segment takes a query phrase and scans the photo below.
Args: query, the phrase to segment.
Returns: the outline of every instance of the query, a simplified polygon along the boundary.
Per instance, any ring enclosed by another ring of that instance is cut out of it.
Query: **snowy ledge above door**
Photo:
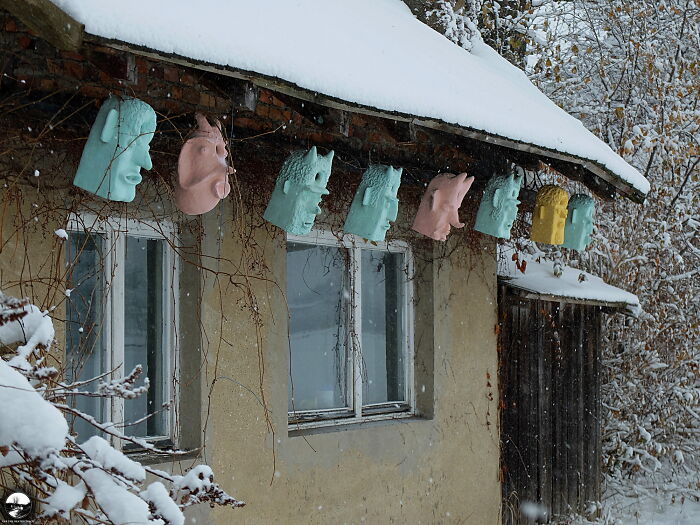
[[[520,263],[526,262],[524,273],[517,269],[515,262],[508,258],[500,258],[498,265],[498,279],[510,287],[523,293],[526,297],[554,301],[589,304],[623,310],[627,313],[637,317],[642,311],[639,300],[636,295],[606,283],[601,278],[584,271],[564,265],[557,265],[557,273],[561,272],[559,276],[555,275],[555,263],[551,261],[545,261],[541,257],[539,263],[536,257],[524,254],[519,254]]]
[[[401,0],[268,0],[260,3],[247,0],[167,0],[119,0],[51,0],[56,5],[85,26],[85,32],[112,41],[110,45],[140,53],[183,64],[193,61],[220,68],[254,82],[258,78],[268,79],[321,96],[389,113],[390,117],[467,136],[579,166],[639,203],[649,191],[649,181],[576,120],[546,97],[522,73],[482,42],[475,42],[469,53],[416,19]]]

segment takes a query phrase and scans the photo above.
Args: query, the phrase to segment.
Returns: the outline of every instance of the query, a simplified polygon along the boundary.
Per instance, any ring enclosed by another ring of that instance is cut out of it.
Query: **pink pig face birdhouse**
[[[412,225],[412,229],[434,240],[445,241],[452,227],[461,228],[465,225],[459,221],[458,211],[465,196],[474,181],[474,177],[464,173],[457,175],[446,173],[434,177],[429,184],[423,196],[416,216]]]
[[[219,122],[215,120],[215,125],[210,124],[204,115],[197,113],[195,117],[198,125],[196,130],[183,146],[178,159],[178,171],[175,189],[175,203],[182,212],[189,215],[199,215],[210,211],[224,198],[229,194],[231,189],[228,177],[235,170],[227,164],[228,153],[221,131]]]

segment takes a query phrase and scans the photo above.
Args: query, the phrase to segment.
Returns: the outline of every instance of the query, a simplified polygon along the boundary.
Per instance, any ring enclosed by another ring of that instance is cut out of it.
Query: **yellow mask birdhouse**
[[[565,190],[555,185],[546,185],[541,188],[537,194],[532,223],[531,240],[538,242],[555,245],[561,245],[564,241],[564,233],[569,195]]]

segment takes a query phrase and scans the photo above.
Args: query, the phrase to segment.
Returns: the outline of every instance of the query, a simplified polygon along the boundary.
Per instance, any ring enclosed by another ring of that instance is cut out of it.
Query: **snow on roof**
[[[525,254],[519,254],[519,260],[527,262],[524,273],[517,269],[516,263],[509,258],[503,258],[499,259],[498,276],[506,280],[509,286],[540,296],[549,296],[565,300],[569,299],[606,305],[621,307],[636,316],[641,312],[641,306],[636,295],[605,283],[601,278],[580,270],[564,265],[560,265],[561,274],[558,278],[555,274],[554,261],[546,261],[541,258]]]
[[[55,4],[84,25],[87,33],[195,60],[278,78],[307,90],[376,109],[437,120],[576,157],[597,165],[643,194],[649,192],[649,182],[578,121],[553,103],[532,84],[523,73],[482,42],[476,42],[471,52],[464,50],[416,19],[401,0],[268,0],[261,2],[246,0],[174,0],[145,2],[141,0],[51,0]]]

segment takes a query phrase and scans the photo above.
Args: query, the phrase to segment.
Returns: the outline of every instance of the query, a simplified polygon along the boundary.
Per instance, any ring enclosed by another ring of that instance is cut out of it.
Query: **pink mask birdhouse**
[[[204,115],[197,113],[195,117],[198,125],[196,130],[183,146],[178,159],[178,172],[175,190],[175,203],[180,210],[189,215],[197,215],[209,212],[224,198],[229,194],[231,189],[228,177],[235,170],[227,164],[228,154],[218,120],[212,126]]]
[[[459,221],[458,210],[466,194],[470,188],[474,180],[473,176],[468,177],[466,173],[456,175],[445,173],[433,178],[423,196],[416,216],[412,225],[412,229],[434,240],[445,241],[452,227],[461,228],[465,225]]]

